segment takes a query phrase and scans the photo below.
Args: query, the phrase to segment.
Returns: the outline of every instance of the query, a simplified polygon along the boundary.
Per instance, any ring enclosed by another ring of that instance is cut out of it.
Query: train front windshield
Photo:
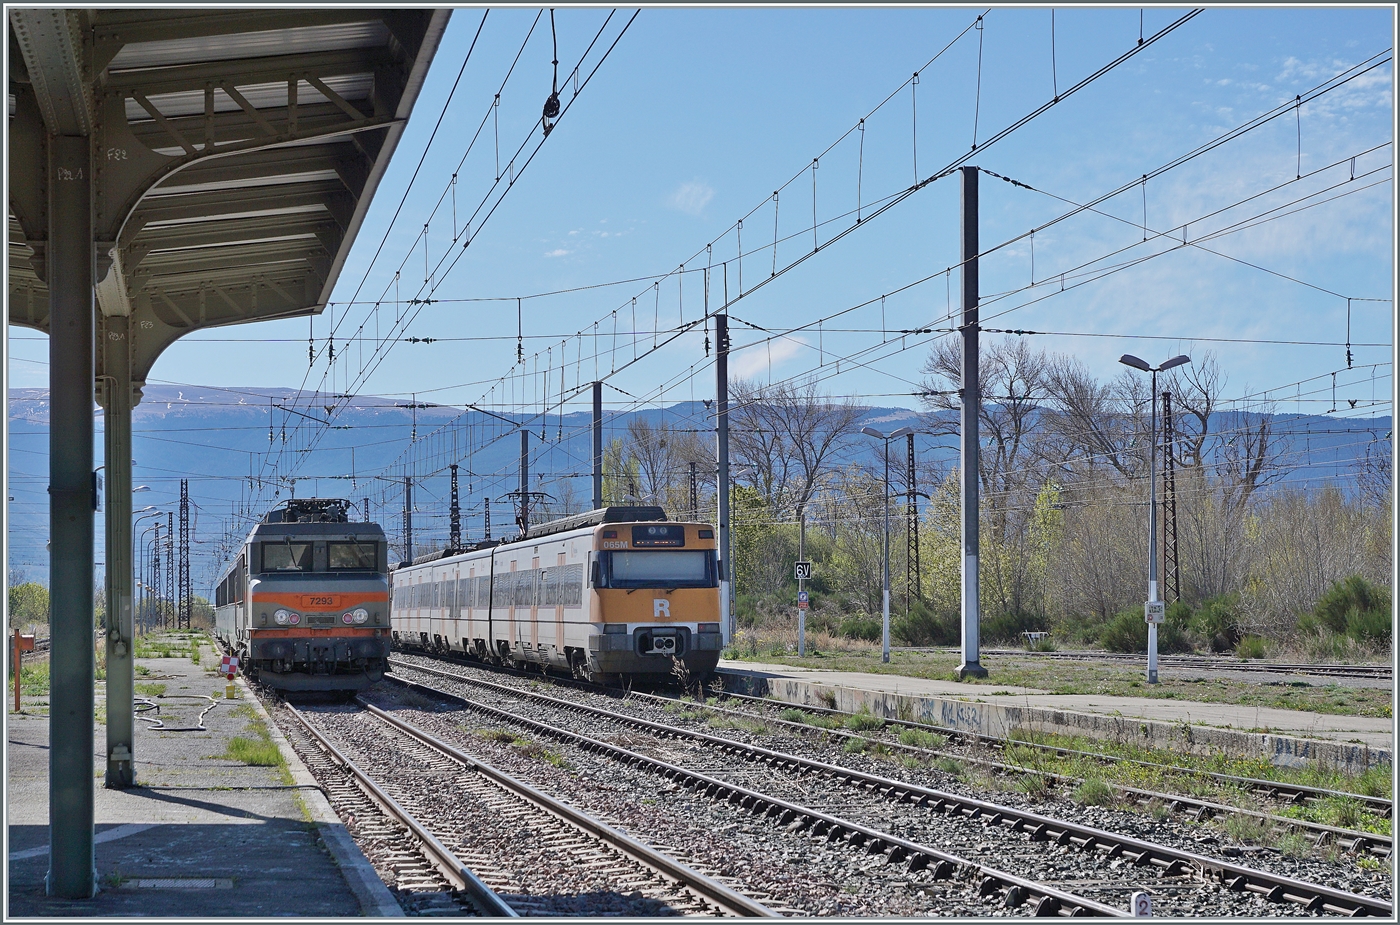
[[[683,551],[617,551],[602,554],[604,586],[612,588],[700,588],[717,587],[715,553],[711,550]]]

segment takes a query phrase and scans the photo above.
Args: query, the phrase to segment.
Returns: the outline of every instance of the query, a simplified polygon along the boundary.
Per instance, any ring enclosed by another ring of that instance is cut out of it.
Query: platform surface
[[[151,728],[141,713],[136,724],[137,786],[123,791],[104,787],[106,727],[99,721],[94,728],[95,862],[100,892],[89,900],[61,900],[45,896],[44,880],[49,867],[48,744],[47,697],[25,698],[25,713],[7,712],[7,767],[8,877],[5,918],[119,916],[198,918],[308,916],[327,917],[401,915],[391,895],[341,826],[314,781],[276,730],[269,733],[288,760],[288,768],[249,765],[225,755],[234,736],[259,742],[255,719],[263,717],[246,687],[238,685],[238,699],[225,699],[225,680],[212,672],[218,656],[206,646],[198,666],[188,658],[137,659],[150,673],[137,676],[137,685],[165,684],[159,715],[167,729],[203,724],[205,731],[168,731]],[[106,699],[98,682],[99,718]]]
[[[799,679],[822,685],[944,699],[959,699],[1048,710],[1127,717],[1158,722],[1249,731],[1268,730],[1274,734],[1309,739],[1364,743],[1373,748],[1392,750],[1395,723],[1388,719],[1183,700],[1084,694],[1060,694],[1015,686],[971,685],[949,680],[924,679],[903,676],[806,668],[735,660],[720,660],[719,668],[727,672]]]

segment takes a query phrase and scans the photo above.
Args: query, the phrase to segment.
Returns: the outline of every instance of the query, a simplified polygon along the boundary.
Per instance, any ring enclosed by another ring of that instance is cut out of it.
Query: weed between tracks
[[[474,730],[477,735],[487,741],[513,748],[525,756],[538,759],[565,770],[573,768],[561,754],[549,749],[537,742],[524,737],[512,731],[500,728]]]

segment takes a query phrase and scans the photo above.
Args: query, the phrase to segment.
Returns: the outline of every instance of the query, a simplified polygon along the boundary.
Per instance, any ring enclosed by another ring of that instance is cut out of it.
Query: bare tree
[[[984,551],[985,559],[1002,550],[1005,568],[989,569],[986,574],[1003,610],[1022,612],[1026,606],[1025,556],[1017,554],[1024,537],[1024,529],[1043,478],[1041,443],[1043,432],[1038,423],[1046,391],[1047,358],[1043,351],[1029,349],[1023,340],[1002,340],[989,343],[979,356],[979,378],[983,397],[979,407],[979,432],[985,443],[980,455],[979,481],[983,497],[984,517],[990,527],[994,543]],[[947,339],[936,343],[924,365],[924,406],[931,412],[950,411],[960,407],[962,355],[959,343]],[[946,415],[928,415],[925,420],[934,433],[955,433],[960,425]]]
[[[738,474],[736,480],[752,485],[760,494],[774,514],[790,514],[808,502],[834,465],[835,451],[851,433],[863,410],[848,400],[836,400],[820,392],[815,379],[802,384],[782,382],[764,386],[752,381],[736,380],[730,383],[731,398],[730,445]]]
[[[1058,354],[1049,363],[1045,378],[1046,392],[1055,402],[1045,410],[1045,423],[1057,450],[1049,456],[1055,460],[1060,477],[1067,482],[1094,477],[1107,470],[1127,479],[1146,469],[1146,454],[1137,452],[1141,443],[1138,415],[1132,410],[1145,389],[1139,379],[1123,373],[1112,383],[1100,383],[1078,359]]]

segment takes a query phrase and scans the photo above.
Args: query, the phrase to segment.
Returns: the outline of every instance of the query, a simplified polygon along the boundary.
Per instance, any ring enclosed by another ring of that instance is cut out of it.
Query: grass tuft
[[[903,728],[899,734],[899,742],[903,745],[928,749],[936,749],[945,746],[948,740],[945,736],[914,728]]]
[[[1085,805],[1110,805],[1114,800],[1114,791],[1110,786],[1100,779],[1091,777],[1083,780],[1074,792],[1074,799],[1078,802]]]

